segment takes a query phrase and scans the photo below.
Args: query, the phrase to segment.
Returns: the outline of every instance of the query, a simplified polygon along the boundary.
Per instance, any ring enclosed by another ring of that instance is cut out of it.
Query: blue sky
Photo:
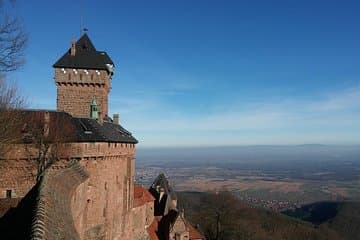
[[[229,1],[193,0],[171,1],[83,1],[83,12],[84,26],[89,29],[88,34],[98,50],[106,50],[116,64],[116,71],[110,96],[110,113],[119,113],[121,123],[139,139],[141,147],[164,146],[193,146],[320,143],[327,144],[360,144],[360,138],[360,8],[360,1]],[[27,98],[31,108],[56,109],[56,90],[54,82],[52,64],[70,47],[70,38],[79,38],[80,1],[32,1],[18,0],[8,10],[21,17],[29,36],[29,44],[26,53],[27,63],[21,70],[11,75]]]

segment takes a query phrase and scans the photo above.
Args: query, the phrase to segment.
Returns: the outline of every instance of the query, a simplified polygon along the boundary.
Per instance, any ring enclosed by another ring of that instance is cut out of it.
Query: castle
[[[134,184],[135,147],[138,142],[131,133],[120,125],[118,115],[114,114],[112,118],[108,116],[108,96],[114,71],[114,64],[106,52],[97,50],[85,33],[78,41],[72,40],[70,49],[53,65],[55,73],[55,83],[57,87],[57,110],[21,110],[21,126],[18,130],[21,137],[0,160],[0,239],[7,239],[134,239],[160,239],[193,240],[202,238],[198,231],[184,218],[183,212],[178,210],[176,195],[164,175],[159,175],[149,190]]]

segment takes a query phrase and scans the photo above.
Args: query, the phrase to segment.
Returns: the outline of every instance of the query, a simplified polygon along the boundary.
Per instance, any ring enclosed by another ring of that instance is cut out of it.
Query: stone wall
[[[67,112],[73,116],[78,117],[90,117],[90,105],[94,96],[96,97],[99,111],[102,117],[108,114],[108,94],[110,90],[110,76],[107,71],[101,70],[70,69],[65,69],[55,68],[55,80],[57,87],[57,110]]]
[[[147,234],[146,230],[151,224],[153,222],[154,216],[153,207],[154,209],[154,202],[153,201],[149,202],[148,202],[143,205],[136,207],[132,209],[132,220],[133,218],[132,224],[133,240],[143,240],[144,238]]]
[[[0,198],[6,198],[6,191],[11,190],[13,198],[22,197],[34,186],[36,178],[37,170],[36,157],[37,159],[38,154],[36,149],[30,146],[26,146],[25,144],[16,144],[9,153],[8,152],[4,159],[0,159]],[[61,161],[53,165],[54,170],[64,167],[68,162],[70,160],[75,158],[79,160],[88,161],[99,159],[103,159],[107,157],[114,159],[120,157],[121,159],[125,156],[130,156],[134,159],[135,148],[135,144],[117,143],[102,143],[90,142],[88,143],[68,143],[64,144],[64,149],[61,154]],[[115,164],[124,165],[121,161]],[[132,160],[131,170],[134,168]]]
[[[31,161],[27,161],[26,159],[12,159],[10,160],[0,160],[0,198],[8,198],[7,194],[11,193],[11,198],[19,198],[24,197],[31,188],[35,185],[36,173],[36,166],[35,162]]]
[[[135,150],[132,144],[98,143],[93,144],[88,143],[79,146],[86,150],[81,158],[80,163],[90,175],[90,179],[78,187],[72,199],[72,210],[76,227],[80,235],[81,239],[132,239],[130,230],[131,222],[130,215],[133,203],[134,169],[134,158]]]
[[[75,227],[81,239],[132,239],[132,233],[131,228],[132,224],[131,211],[133,207],[135,145],[123,143],[91,142],[85,143],[67,143],[61,156],[62,160],[52,166],[51,171],[56,171],[65,167],[71,159],[76,159],[89,174],[90,178],[77,187],[71,199],[71,206]],[[11,189],[17,197],[22,197],[32,188],[35,183],[36,173],[36,165],[35,161],[37,154],[35,149],[32,148],[25,150],[25,145],[19,144],[9,154],[7,160],[1,160],[0,165],[0,197],[6,198],[6,190]],[[68,181],[64,177],[62,181]]]

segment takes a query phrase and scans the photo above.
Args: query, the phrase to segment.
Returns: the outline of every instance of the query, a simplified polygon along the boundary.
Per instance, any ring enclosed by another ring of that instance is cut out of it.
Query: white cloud
[[[270,102],[258,102],[246,103],[249,107],[242,111],[238,104],[219,108],[224,110],[215,113],[191,115],[186,112],[176,111],[177,106],[166,103],[166,98],[149,98],[145,95],[135,100],[127,100],[127,110],[125,126],[134,131],[136,135],[144,145],[189,145],[193,144],[200,145],[214,145],[213,138],[217,139],[217,144],[258,144],[315,143],[359,143],[360,119],[360,87],[355,87],[327,95],[320,99],[288,98]]]
[[[360,86],[355,86],[357,87],[350,88],[337,93],[333,93],[329,95],[327,99],[320,101],[316,104],[314,104],[315,106],[314,110],[326,111],[337,110],[343,110],[356,108],[360,109]]]

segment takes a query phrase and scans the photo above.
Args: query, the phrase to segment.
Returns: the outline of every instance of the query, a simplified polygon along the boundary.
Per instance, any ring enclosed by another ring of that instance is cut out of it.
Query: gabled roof
[[[68,68],[85,69],[108,70],[107,64],[115,65],[105,51],[97,51],[87,34],[84,34],[75,44],[76,51],[74,56],[71,55],[71,48],[52,66],[55,68]]]
[[[171,223],[170,228],[170,232],[175,232],[178,230],[182,230],[180,229],[175,229],[176,222],[180,222],[180,224],[184,224],[183,225],[189,232],[189,240],[202,240],[203,238],[199,231],[190,223],[186,220],[183,214],[184,213],[178,213],[178,214],[175,220]]]
[[[189,222],[178,212],[173,210],[171,210],[168,215],[167,215],[163,217],[155,216],[152,223],[151,224],[147,229],[148,234],[150,240],[158,240],[169,239],[169,235],[176,221],[179,220],[183,222],[187,228],[189,232],[189,240],[200,240],[204,239],[198,229],[197,229]]]

